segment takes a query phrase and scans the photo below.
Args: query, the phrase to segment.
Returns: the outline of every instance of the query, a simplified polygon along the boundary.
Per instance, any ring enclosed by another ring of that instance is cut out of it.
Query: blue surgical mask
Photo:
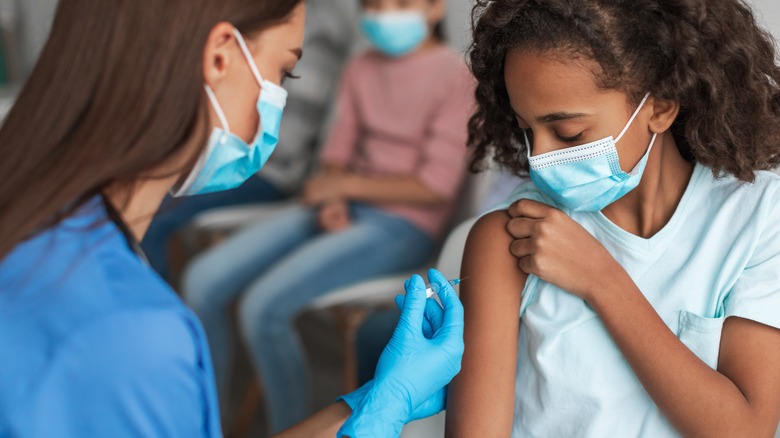
[[[227,118],[211,88],[206,84],[205,89],[210,102],[216,113],[222,126],[212,131],[206,149],[193,169],[183,183],[172,195],[176,197],[204,194],[234,189],[240,186],[261,169],[270,157],[278,143],[283,111],[287,100],[287,91],[279,85],[263,79],[241,34],[236,29],[235,36],[252,72],[261,88],[257,104],[260,123],[258,132],[252,144],[248,144],[238,136],[231,132]]]
[[[428,35],[428,27],[424,11],[401,11],[396,12],[366,13],[361,19],[361,28],[366,37],[379,51],[391,57],[400,57],[410,53],[422,45]]]
[[[571,211],[582,212],[591,212],[600,211],[624,196],[639,185],[657,134],[654,134],[646,152],[635,167],[629,172],[623,171],[620,165],[616,144],[620,141],[635,119],[649,97],[648,92],[617,139],[610,137],[584,145],[551,152],[531,157],[531,146],[527,136],[525,137],[531,178],[537,187],[555,201],[558,205]]]

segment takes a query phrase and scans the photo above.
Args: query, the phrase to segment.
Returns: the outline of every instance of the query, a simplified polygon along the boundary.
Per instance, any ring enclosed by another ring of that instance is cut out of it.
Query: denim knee
[[[280,306],[275,306],[275,299],[263,294],[262,291],[249,292],[239,301],[238,314],[238,318],[239,328],[245,339],[250,340],[257,336],[273,336],[274,333],[283,333],[288,332],[291,319],[285,314],[281,310]]]
[[[190,307],[198,314],[217,308],[228,306],[223,297],[227,293],[219,287],[216,273],[209,269],[210,264],[207,258],[202,256],[197,258],[187,266],[182,279],[182,294],[185,302]]]

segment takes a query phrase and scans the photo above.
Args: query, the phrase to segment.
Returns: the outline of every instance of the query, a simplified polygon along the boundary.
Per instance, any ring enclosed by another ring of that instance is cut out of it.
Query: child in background
[[[517,173],[530,173],[531,181],[520,186],[501,210],[481,218],[472,231],[466,246],[461,294],[466,313],[463,370],[449,388],[447,436],[620,437],[725,436],[772,437],[780,419],[780,177],[767,171],[780,165],[780,70],[771,36],[758,27],[750,7],[740,0],[480,0],[471,57],[479,108],[469,127],[477,161],[491,156]]]
[[[305,417],[309,410],[309,380],[300,340],[294,329],[294,317],[314,300],[332,290],[375,277],[414,269],[431,257],[448,224],[465,173],[467,122],[473,107],[474,82],[462,58],[445,45],[438,30],[444,15],[444,0],[366,0],[362,28],[376,48],[357,57],[346,68],[338,101],[338,116],[322,153],[322,172],[306,183],[300,208],[240,232],[221,245],[195,259],[184,278],[184,297],[202,320],[210,342],[220,394],[225,402],[232,353],[229,314],[230,304],[238,299],[239,328],[263,387],[272,433],[279,432]]]

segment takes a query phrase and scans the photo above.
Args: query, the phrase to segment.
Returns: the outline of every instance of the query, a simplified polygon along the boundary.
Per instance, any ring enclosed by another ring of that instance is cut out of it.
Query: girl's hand
[[[336,232],[347,228],[351,223],[349,212],[349,207],[347,201],[334,201],[325,204],[320,208],[318,216],[318,221],[321,228],[327,232]]]
[[[333,202],[346,198],[346,188],[348,177],[346,174],[336,173],[326,173],[314,177],[308,180],[303,190],[302,201],[306,204],[312,206]]]
[[[507,230],[514,240],[510,248],[511,253],[517,258],[520,269],[528,274],[532,274],[552,284],[589,302],[602,290],[607,282],[623,269],[605,248],[586,230],[560,210],[532,200],[524,199],[513,204],[507,211],[512,218],[507,225]]]

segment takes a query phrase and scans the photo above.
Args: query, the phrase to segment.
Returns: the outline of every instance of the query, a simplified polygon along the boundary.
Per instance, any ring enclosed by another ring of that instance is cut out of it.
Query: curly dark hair
[[[510,49],[529,48],[562,55],[586,57],[598,63],[597,82],[601,88],[622,90],[637,103],[647,91],[659,98],[679,101],[681,109],[670,130],[683,156],[712,168],[716,175],[730,174],[744,181],[754,181],[756,171],[780,167],[780,69],[777,64],[775,42],[768,32],[759,27],[750,7],[741,0],[478,0],[473,12],[474,41],[470,50],[471,68],[478,82],[476,97],[479,106],[469,123],[469,144],[474,150],[472,171],[484,170],[489,157],[520,176],[528,173],[528,164],[524,157],[525,144],[511,107],[504,79],[505,58]]]

